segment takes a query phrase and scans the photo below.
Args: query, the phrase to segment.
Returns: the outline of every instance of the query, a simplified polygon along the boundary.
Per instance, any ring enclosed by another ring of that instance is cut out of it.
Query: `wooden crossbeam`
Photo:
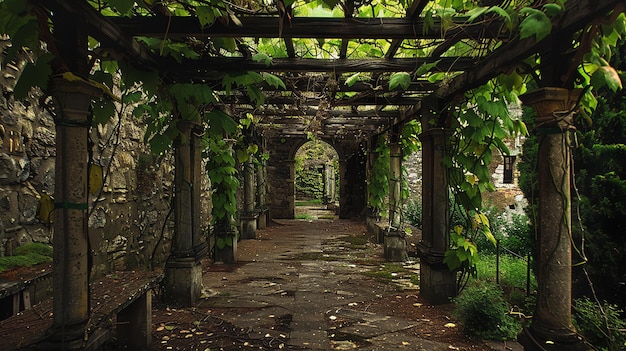
[[[269,66],[262,62],[258,62],[241,57],[208,57],[197,60],[187,60],[178,65],[173,62],[169,65],[169,72],[175,72],[186,77],[193,77],[197,79],[202,79],[204,73],[211,79],[215,77],[215,72],[232,71],[299,72],[329,72],[338,73],[361,72],[411,72],[417,70],[422,64],[440,61],[431,71],[436,72],[446,72],[463,71],[473,68],[477,63],[475,59],[471,57],[412,58],[378,59],[333,59],[275,58]]]
[[[481,38],[488,37],[505,38],[510,35],[501,32],[502,24],[499,20],[488,24],[479,23],[473,24],[467,22],[467,17],[457,17],[452,19],[444,25],[440,19],[434,19],[433,25],[426,25],[424,18],[394,18],[390,17],[358,18],[293,17],[290,22],[283,25],[281,33],[279,26],[280,18],[270,16],[238,17],[241,22],[240,26],[232,24],[225,25],[218,21],[212,25],[203,28],[196,17],[165,17],[161,16],[150,17],[146,16],[129,18],[121,17],[108,17],[109,21],[113,22],[128,35],[136,36],[177,38],[188,37],[204,38],[209,37],[292,38],[374,39],[441,39],[462,35],[468,38]]]

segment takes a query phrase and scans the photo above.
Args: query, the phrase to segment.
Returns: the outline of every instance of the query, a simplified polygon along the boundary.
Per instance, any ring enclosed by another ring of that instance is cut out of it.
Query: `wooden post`
[[[530,328],[519,337],[526,350],[588,350],[589,348],[578,338],[572,322],[571,307],[571,244],[572,240],[571,221],[571,194],[570,187],[571,147],[569,138],[574,131],[572,110],[581,91],[550,87],[537,90],[521,97],[524,103],[533,106],[537,113],[536,126],[540,138],[538,154],[538,181],[539,193],[537,278],[538,284],[537,303]]]
[[[63,345],[64,349],[77,349],[82,344],[85,326],[89,317],[89,275],[90,271],[87,216],[88,202],[88,164],[89,160],[88,143],[88,135],[91,124],[89,107],[93,98],[101,95],[101,90],[83,81],[67,81],[60,78],[52,81],[57,113],[55,118],[56,130],[55,199],[54,221],[53,254],[54,279],[53,288],[53,324],[50,330],[51,336],[50,343]]]

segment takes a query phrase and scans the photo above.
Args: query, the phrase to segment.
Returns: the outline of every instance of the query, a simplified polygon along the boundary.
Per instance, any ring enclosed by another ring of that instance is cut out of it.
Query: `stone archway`
[[[275,137],[268,141],[269,149],[269,157],[267,170],[268,194],[268,206],[271,218],[286,218],[293,219],[295,215],[295,160],[296,152],[309,140],[305,137],[296,138]],[[339,218],[350,218],[360,214],[366,208],[366,155],[364,143],[354,140],[343,140],[337,141],[323,140],[333,147],[339,156],[339,174],[340,182],[337,186],[339,202]]]
[[[339,156],[334,147],[322,140],[310,140],[299,147],[294,156],[294,165],[295,175],[294,180],[295,194],[295,219],[334,219],[339,212],[339,160]]]

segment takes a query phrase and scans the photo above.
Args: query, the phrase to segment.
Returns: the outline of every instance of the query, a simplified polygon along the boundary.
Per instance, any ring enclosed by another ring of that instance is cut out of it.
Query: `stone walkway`
[[[355,227],[362,232],[363,239],[367,236],[364,225],[352,221],[337,220],[333,221],[280,221],[265,229],[258,231],[257,239],[241,241],[238,246],[239,263],[230,268],[226,265],[213,264],[203,276],[203,283],[209,298],[205,299],[200,307],[218,309],[231,308],[239,312],[234,316],[230,313],[225,314],[225,318],[254,335],[284,341],[287,349],[318,350],[345,350],[357,348],[361,350],[450,350],[449,345],[416,338],[400,332],[420,323],[369,312],[361,302],[380,299],[396,292],[398,287],[393,283],[366,276],[363,272],[374,269],[384,262],[380,246],[348,239],[348,235],[354,236]]]

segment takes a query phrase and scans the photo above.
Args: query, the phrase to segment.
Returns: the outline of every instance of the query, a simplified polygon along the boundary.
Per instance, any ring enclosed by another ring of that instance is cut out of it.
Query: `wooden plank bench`
[[[159,272],[119,271],[110,274],[90,284],[91,305],[90,318],[87,324],[83,350],[96,350],[110,339],[115,328],[118,344],[126,347],[131,350],[148,349],[151,341],[152,295],[152,290],[158,287],[163,278],[163,274]],[[0,340],[2,340],[2,350],[23,350],[36,349],[39,345],[44,344],[47,338],[46,332],[52,325],[52,298],[49,298],[14,316],[0,322]]]
[[[31,308],[35,304],[51,296],[52,292],[52,275],[50,269],[42,269],[44,270],[22,277],[17,277],[14,279],[0,279],[0,320],[13,316],[24,310]]]

